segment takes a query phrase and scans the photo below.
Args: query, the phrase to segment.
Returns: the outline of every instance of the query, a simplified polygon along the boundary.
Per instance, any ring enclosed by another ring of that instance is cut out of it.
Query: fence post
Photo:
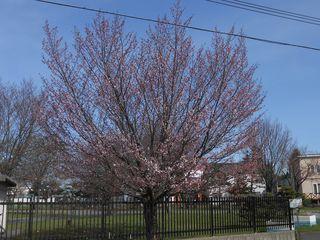
[[[288,212],[289,227],[290,230],[292,230],[292,210],[291,210],[289,198],[285,199],[287,200]]]
[[[28,226],[28,239],[32,239],[33,222],[33,216],[34,204],[32,196],[30,199],[29,210]]]
[[[102,199],[101,208],[101,228],[102,236],[105,237],[106,235],[106,227],[105,229],[106,223],[106,200]]]
[[[165,237],[165,231],[164,233],[165,229],[165,204],[164,206],[165,202],[165,199],[163,199],[161,203],[161,219],[162,217],[161,222],[161,239],[163,240]]]
[[[213,237],[214,233],[214,219],[213,204],[213,198],[211,198],[213,197],[209,198],[210,209],[210,213],[211,227],[211,234]]]
[[[252,197],[251,200],[252,198],[252,205],[251,203],[252,207],[252,214],[253,230],[255,234],[257,232],[256,225],[256,209],[257,211],[256,207],[257,207],[256,201],[256,197]]]

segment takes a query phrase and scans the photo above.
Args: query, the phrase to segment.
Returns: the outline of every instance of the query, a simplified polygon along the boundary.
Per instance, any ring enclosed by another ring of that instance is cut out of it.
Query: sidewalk
[[[310,232],[308,233],[300,233],[300,240],[320,240],[320,232]]]

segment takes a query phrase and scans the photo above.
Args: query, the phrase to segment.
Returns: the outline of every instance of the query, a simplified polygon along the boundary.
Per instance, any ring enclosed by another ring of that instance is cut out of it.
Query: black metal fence
[[[145,226],[143,214],[143,206],[140,201],[135,200],[121,201],[103,201],[95,199],[56,199],[47,200],[35,199],[14,199],[0,203],[0,218],[1,232],[0,239],[145,239]],[[234,197],[226,198],[219,197],[208,199],[204,201],[183,200],[179,201],[165,200],[157,204],[156,233],[160,239],[185,238],[195,236],[207,236],[223,234],[258,232],[273,231],[279,229],[292,229],[291,214],[288,200],[283,198],[267,197]]]

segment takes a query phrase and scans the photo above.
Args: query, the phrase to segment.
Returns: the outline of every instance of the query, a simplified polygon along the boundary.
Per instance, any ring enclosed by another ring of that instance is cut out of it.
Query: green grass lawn
[[[308,226],[301,226],[296,229],[298,232],[320,232],[320,224],[316,224],[318,225]]]
[[[304,207],[299,210],[299,213],[302,213],[311,212],[318,213],[316,212],[320,213],[320,206],[317,206],[313,207]]]
[[[26,207],[19,209],[8,209],[6,232],[10,236],[16,236],[17,240],[21,236],[27,236],[30,228],[34,237],[49,236],[75,236],[75,234],[79,234],[90,237],[92,235],[99,234],[103,228],[107,235],[116,236],[125,235],[126,240],[130,234],[138,233],[144,237],[145,224],[141,208],[109,212],[104,219],[99,210],[90,208],[86,209],[85,208],[68,210],[64,209],[48,209],[43,207],[39,207],[32,210],[33,214],[32,226],[28,222],[29,216],[29,211]],[[184,207],[167,210],[158,211],[157,220],[157,225],[158,231],[165,231],[168,239],[175,239],[180,237],[203,236],[211,236],[211,226],[215,225],[216,235],[236,234],[253,232],[253,228],[249,221],[244,217],[247,213],[240,209],[234,209],[232,212],[222,208],[213,209],[214,215],[206,206],[188,207]],[[266,221],[261,218],[259,226],[256,231],[261,232],[266,231]],[[258,213],[262,216],[263,212]],[[133,236],[131,238],[139,238]]]
[[[318,218],[317,220],[317,224],[312,226],[307,226],[309,225],[304,226],[304,225],[296,227],[296,231],[301,232],[320,232],[320,222]],[[300,209],[299,210],[298,214],[300,215],[316,213],[320,213],[320,206],[311,206],[309,207],[304,207]]]

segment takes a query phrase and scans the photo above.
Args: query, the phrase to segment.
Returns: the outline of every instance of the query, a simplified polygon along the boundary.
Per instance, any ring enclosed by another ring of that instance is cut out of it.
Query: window
[[[320,183],[316,184],[313,184],[313,193],[316,194],[320,194]]]
[[[318,165],[316,166],[317,170],[317,173],[320,174],[320,165]]]
[[[314,173],[315,169],[313,165],[311,165],[310,168],[310,173]]]

